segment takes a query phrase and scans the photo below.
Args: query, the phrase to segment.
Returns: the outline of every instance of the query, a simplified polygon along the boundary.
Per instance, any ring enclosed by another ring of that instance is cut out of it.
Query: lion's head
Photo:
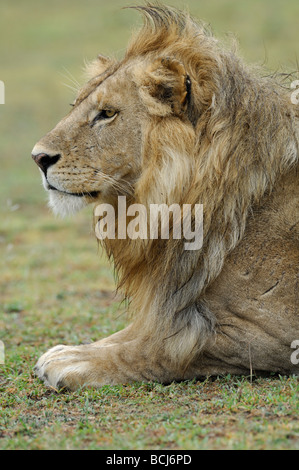
[[[50,205],[54,211],[63,215],[81,208],[87,203],[102,200],[108,202],[118,194],[129,195],[138,200],[138,192],[144,200],[154,168],[161,171],[160,180],[156,182],[158,197],[153,196],[157,201],[166,198],[177,199],[178,185],[184,190],[184,173],[188,173],[189,179],[196,139],[195,129],[199,114],[205,112],[212,105],[216,61],[209,56],[209,49],[215,45],[214,39],[208,36],[203,28],[197,29],[196,25],[189,21],[189,37],[179,38],[180,17],[172,10],[165,11],[170,27],[164,28],[160,16],[152,17],[155,22],[151,27],[149,19],[151,14],[160,9],[147,7],[141,9],[148,17],[145,27],[129,47],[123,60],[119,62],[100,56],[87,67],[90,80],[80,91],[68,115],[34,147],[32,154],[41,171],[45,189],[49,192]],[[195,55],[194,49],[195,34],[201,46]],[[167,143],[168,157],[159,149]],[[159,181],[164,187],[159,189]],[[152,36],[148,35],[150,27]]]

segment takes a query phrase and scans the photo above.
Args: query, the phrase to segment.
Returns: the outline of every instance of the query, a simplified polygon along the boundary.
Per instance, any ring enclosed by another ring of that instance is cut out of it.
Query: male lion
[[[97,386],[135,381],[157,381],[166,382],[208,375],[272,372],[293,373],[299,370],[291,359],[291,343],[299,337],[298,293],[299,273],[299,192],[298,163],[299,109],[291,100],[291,94],[273,79],[262,77],[248,67],[232,52],[222,48],[212,35],[188,15],[168,7],[148,5],[136,7],[145,16],[144,26],[133,38],[122,61],[116,61],[99,56],[89,69],[91,78],[81,90],[69,114],[34,147],[32,155],[40,170],[54,212],[64,215],[74,212],[89,203],[110,203],[117,210],[117,196],[126,196],[128,203],[141,203],[148,209],[151,204],[203,204],[204,222],[202,249],[184,250],[184,239],[155,240],[105,239],[102,244],[114,261],[124,295],[130,299],[133,321],[127,328],[107,338],[89,345],[71,346],[58,345],[44,354],[35,366],[38,376],[51,386],[73,389],[83,385]]]

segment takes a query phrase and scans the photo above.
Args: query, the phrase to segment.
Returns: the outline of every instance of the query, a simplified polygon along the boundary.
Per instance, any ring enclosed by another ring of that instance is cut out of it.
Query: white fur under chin
[[[73,215],[82,209],[88,204],[84,197],[80,197],[69,195],[57,191],[49,190],[49,200],[48,204],[51,209],[55,215],[59,215],[62,217]]]

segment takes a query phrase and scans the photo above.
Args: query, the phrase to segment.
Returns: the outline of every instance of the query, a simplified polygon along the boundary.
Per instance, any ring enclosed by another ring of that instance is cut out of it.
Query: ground
[[[0,366],[0,449],[299,449],[298,393],[299,385],[298,378],[273,376],[258,379],[254,377],[227,377],[167,385],[138,383],[131,385],[82,390],[72,393],[58,393],[45,387],[33,374],[33,367],[40,354],[57,343],[76,344],[105,337],[126,325],[125,308],[116,294],[113,270],[97,245],[93,231],[91,209],[87,208],[73,219],[59,220],[49,212],[38,170],[29,155],[36,141],[66,113],[75,93],[62,84],[73,85],[70,73],[82,84],[81,70],[84,59],[91,59],[99,52],[120,54],[139,15],[118,8],[130,2],[90,0],[68,0],[36,3],[31,0],[25,2],[4,0],[1,4],[0,31],[7,40],[0,44],[0,78],[6,85],[6,105],[0,105],[0,156],[1,170],[0,203],[0,338],[5,343],[5,364]],[[298,19],[299,7],[297,0],[267,0],[263,2],[228,0],[222,2],[211,0],[202,5],[195,0],[187,2],[191,12],[211,22],[220,37],[226,31],[234,31],[240,39],[243,55],[249,59],[263,61],[266,48],[269,67],[274,71],[283,60],[293,70],[290,62],[299,42]],[[179,7],[181,1],[168,2]]]

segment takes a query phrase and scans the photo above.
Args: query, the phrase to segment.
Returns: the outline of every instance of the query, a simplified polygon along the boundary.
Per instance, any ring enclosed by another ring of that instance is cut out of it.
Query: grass
[[[60,343],[75,344],[104,337],[126,326],[124,307],[115,296],[113,270],[99,250],[92,229],[91,212],[89,208],[71,220],[59,220],[49,213],[37,168],[30,158],[30,152],[35,142],[63,116],[75,95],[62,84],[71,80],[62,76],[71,74],[82,82],[81,70],[84,59],[91,59],[99,52],[120,55],[134,25],[141,22],[136,13],[128,10],[120,11],[120,7],[132,2],[92,0],[39,1],[1,0],[0,30],[5,41],[0,44],[0,78],[6,85],[6,104],[0,106],[0,219],[0,338],[5,344],[5,365],[0,366],[0,449],[299,449],[298,398],[299,386],[297,377],[273,377],[254,379],[229,376],[201,382],[185,382],[166,386],[138,383],[126,386],[106,386],[98,390],[90,389],[64,394],[47,388],[33,376],[32,369],[39,355],[51,346]],[[299,7],[298,0],[245,0],[241,2],[236,0],[200,2],[192,0],[186,2],[193,14],[211,23],[217,35],[225,39],[225,31],[232,31],[239,37],[242,54],[249,60],[263,62],[267,50],[268,68],[275,70],[283,63],[285,68],[291,68],[299,38],[297,22]],[[171,1],[175,6],[183,6],[181,1]]]
[[[33,378],[29,364],[33,354],[29,352],[21,358],[18,370],[6,369],[1,390],[5,389],[6,393],[1,399],[2,410],[0,424],[0,434],[3,449],[140,449],[170,450],[221,449],[298,449],[299,425],[295,416],[298,411],[298,382],[296,378],[276,377],[265,379],[258,379],[251,383],[245,378],[227,377],[214,380],[208,379],[203,382],[186,382],[164,386],[157,384],[136,384],[124,386],[104,386],[100,390],[86,389],[71,393],[60,394],[46,389]]]

